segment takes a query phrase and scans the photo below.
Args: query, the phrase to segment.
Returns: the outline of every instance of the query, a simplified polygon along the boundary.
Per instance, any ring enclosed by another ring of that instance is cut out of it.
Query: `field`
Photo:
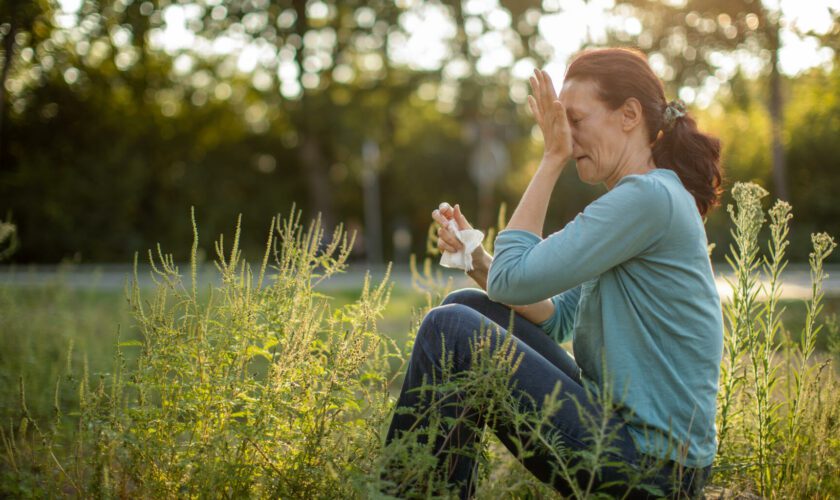
[[[317,222],[306,231],[293,219],[279,224],[273,264],[245,265],[236,247],[219,249],[219,284],[199,287],[193,260],[187,272],[177,272],[171,257],[163,253],[154,261],[157,286],[143,289],[130,283],[124,291],[72,288],[61,280],[35,287],[0,287],[0,331],[5,345],[0,355],[3,448],[0,487],[3,496],[158,497],[374,497],[399,493],[414,497],[445,496],[451,492],[435,471],[436,458],[424,447],[405,442],[383,448],[382,443],[419,319],[448,293],[451,285],[436,278],[428,266],[414,271],[414,287],[396,286],[388,281],[323,292],[312,281],[345,270],[348,250],[345,244],[319,248]],[[814,280],[813,294],[805,301],[782,301],[774,291],[784,259],[785,207],[770,212],[771,237],[767,260],[760,260],[755,193],[743,192],[737,211],[732,212],[737,239],[731,259],[735,264],[733,299],[724,306],[726,329],[718,411],[719,451],[707,490],[785,498],[828,498],[840,495],[840,441],[839,298],[822,295],[823,261],[835,247],[829,237],[816,235],[811,264]],[[490,432],[483,433],[476,457],[480,465],[479,498],[557,496],[549,488],[532,477]],[[475,401],[504,416],[507,407],[497,382],[505,367],[492,360],[464,382],[477,388]],[[596,472],[605,458],[595,442],[596,451],[575,466]],[[543,415],[512,415],[526,429],[537,429]],[[757,296],[756,271],[771,277],[767,297]],[[600,493],[582,488],[573,497],[596,498]]]

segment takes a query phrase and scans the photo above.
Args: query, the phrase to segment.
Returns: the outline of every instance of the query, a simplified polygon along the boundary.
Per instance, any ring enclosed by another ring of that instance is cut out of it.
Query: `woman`
[[[625,471],[659,458],[661,470],[654,483],[666,495],[691,494],[708,474],[716,451],[715,411],[722,346],[721,304],[712,275],[702,217],[717,203],[720,189],[719,141],[700,132],[679,101],[666,102],[663,87],[642,54],[629,49],[611,48],[583,52],[570,63],[558,98],[547,73],[535,70],[529,105],[543,133],[545,144],[543,159],[505,229],[496,237],[494,257],[480,247],[472,254],[475,267],[469,274],[483,290],[467,289],[454,292],[424,318],[417,336],[397,407],[419,407],[420,401],[411,389],[439,374],[442,351],[454,352],[454,370],[469,370],[469,342],[489,319],[497,325],[498,339],[505,339],[510,310],[515,310],[513,346],[523,359],[512,376],[519,400],[541,402],[559,384],[559,399],[575,399],[589,415],[602,415],[605,410],[592,395],[606,389],[618,404],[612,423],[616,429],[613,458],[629,467],[604,467],[593,479],[584,473],[574,480],[595,485],[626,480]],[[551,191],[569,159],[574,159],[580,180],[590,184],[603,183],[608,190],[559,231],[541,238]],[[567,403],[551,417],[562,442],[568,449],[581,449],[592,437],[577,406]],[[457,204],[453,212],[435,210],[440,250],[459,251],[463,246],[445,225],[453,216],[461,230],[470,227]],[[552,473],[554,466],[547,455],[537,452],[522,463],[540,479],[569,494],[573,486]],[[460,484],[462,498],[474,493],[475,462],[466,457],[450,464],[449,481]],[[414,417],[397,412],[391,423],[386,443],[416,423]],[[502,424],[493,430],[511,451],[516,449]],[[574,360],[558,344],[569,340],[573,342]],[[677,471],[681,479],[675,483],[664,479]],[[605,491],[624,494],[620,486]]]

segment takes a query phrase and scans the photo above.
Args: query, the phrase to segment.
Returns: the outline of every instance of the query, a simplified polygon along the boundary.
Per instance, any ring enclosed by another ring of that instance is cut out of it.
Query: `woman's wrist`
[[[557,152],[545,152],[540,165],[541,168],[546,168],[555,171],[561,172],[571,156]]]
[[[473,251],[472,256],[473,268],[471,271],[467,271],[466,274],[472,278],[481,288],[486,290],[486,283],[490,264],[492,261],[492,256],[486,252],[482,245],[480,245]]]

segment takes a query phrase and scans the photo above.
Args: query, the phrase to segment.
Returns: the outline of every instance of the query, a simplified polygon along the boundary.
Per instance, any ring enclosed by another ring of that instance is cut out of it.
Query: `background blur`
[[[195,206],[202,247],[209,256],[218,233],[231,233],[241,212],[245,258],[259,259],[272,215],[288,214],[294,202],[308,221],[321,211],[328,228],[340,223],[359,232],[354,259],[406,263],[411,252],[423,254],[432,210],[442,201],[460,204],[467,217],[480,229],[493,225],[500,202],[512,212],[540,159],[542,141],[526,106],[527,78],[535,67],[546,68],[559,86],[569,56],[586,46],[625,45],[641,47],[666,85],[666,98],[683,97],[704,129],[722,138],[727,184],[752,179],[793,204],[792,258],[807,260],[811,230],[840,234],[840,88],[840,0],[561,0],[369,1],[282,1],[3,0],[0,4],[0,219],[15,222],[20,244],[11,262],[127,262],[158,242],[178,259],[186,258],[192,238],[190,207]],[[547,220],[546,235],[559,229],[604,189],[581,184],[571,164],[557,185]],[[719,261],[727,247],[726,208],[715,211],[706,224]]]

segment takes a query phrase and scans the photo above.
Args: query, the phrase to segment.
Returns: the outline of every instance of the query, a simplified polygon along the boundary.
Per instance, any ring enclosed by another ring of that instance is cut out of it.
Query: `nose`
[[[573,144],[572,152],[572,156],[575,158],[581,155],[580,149],[581,149],[579,144],[576,138],[576,135],[573,131],[572,136],[572,146]]]

